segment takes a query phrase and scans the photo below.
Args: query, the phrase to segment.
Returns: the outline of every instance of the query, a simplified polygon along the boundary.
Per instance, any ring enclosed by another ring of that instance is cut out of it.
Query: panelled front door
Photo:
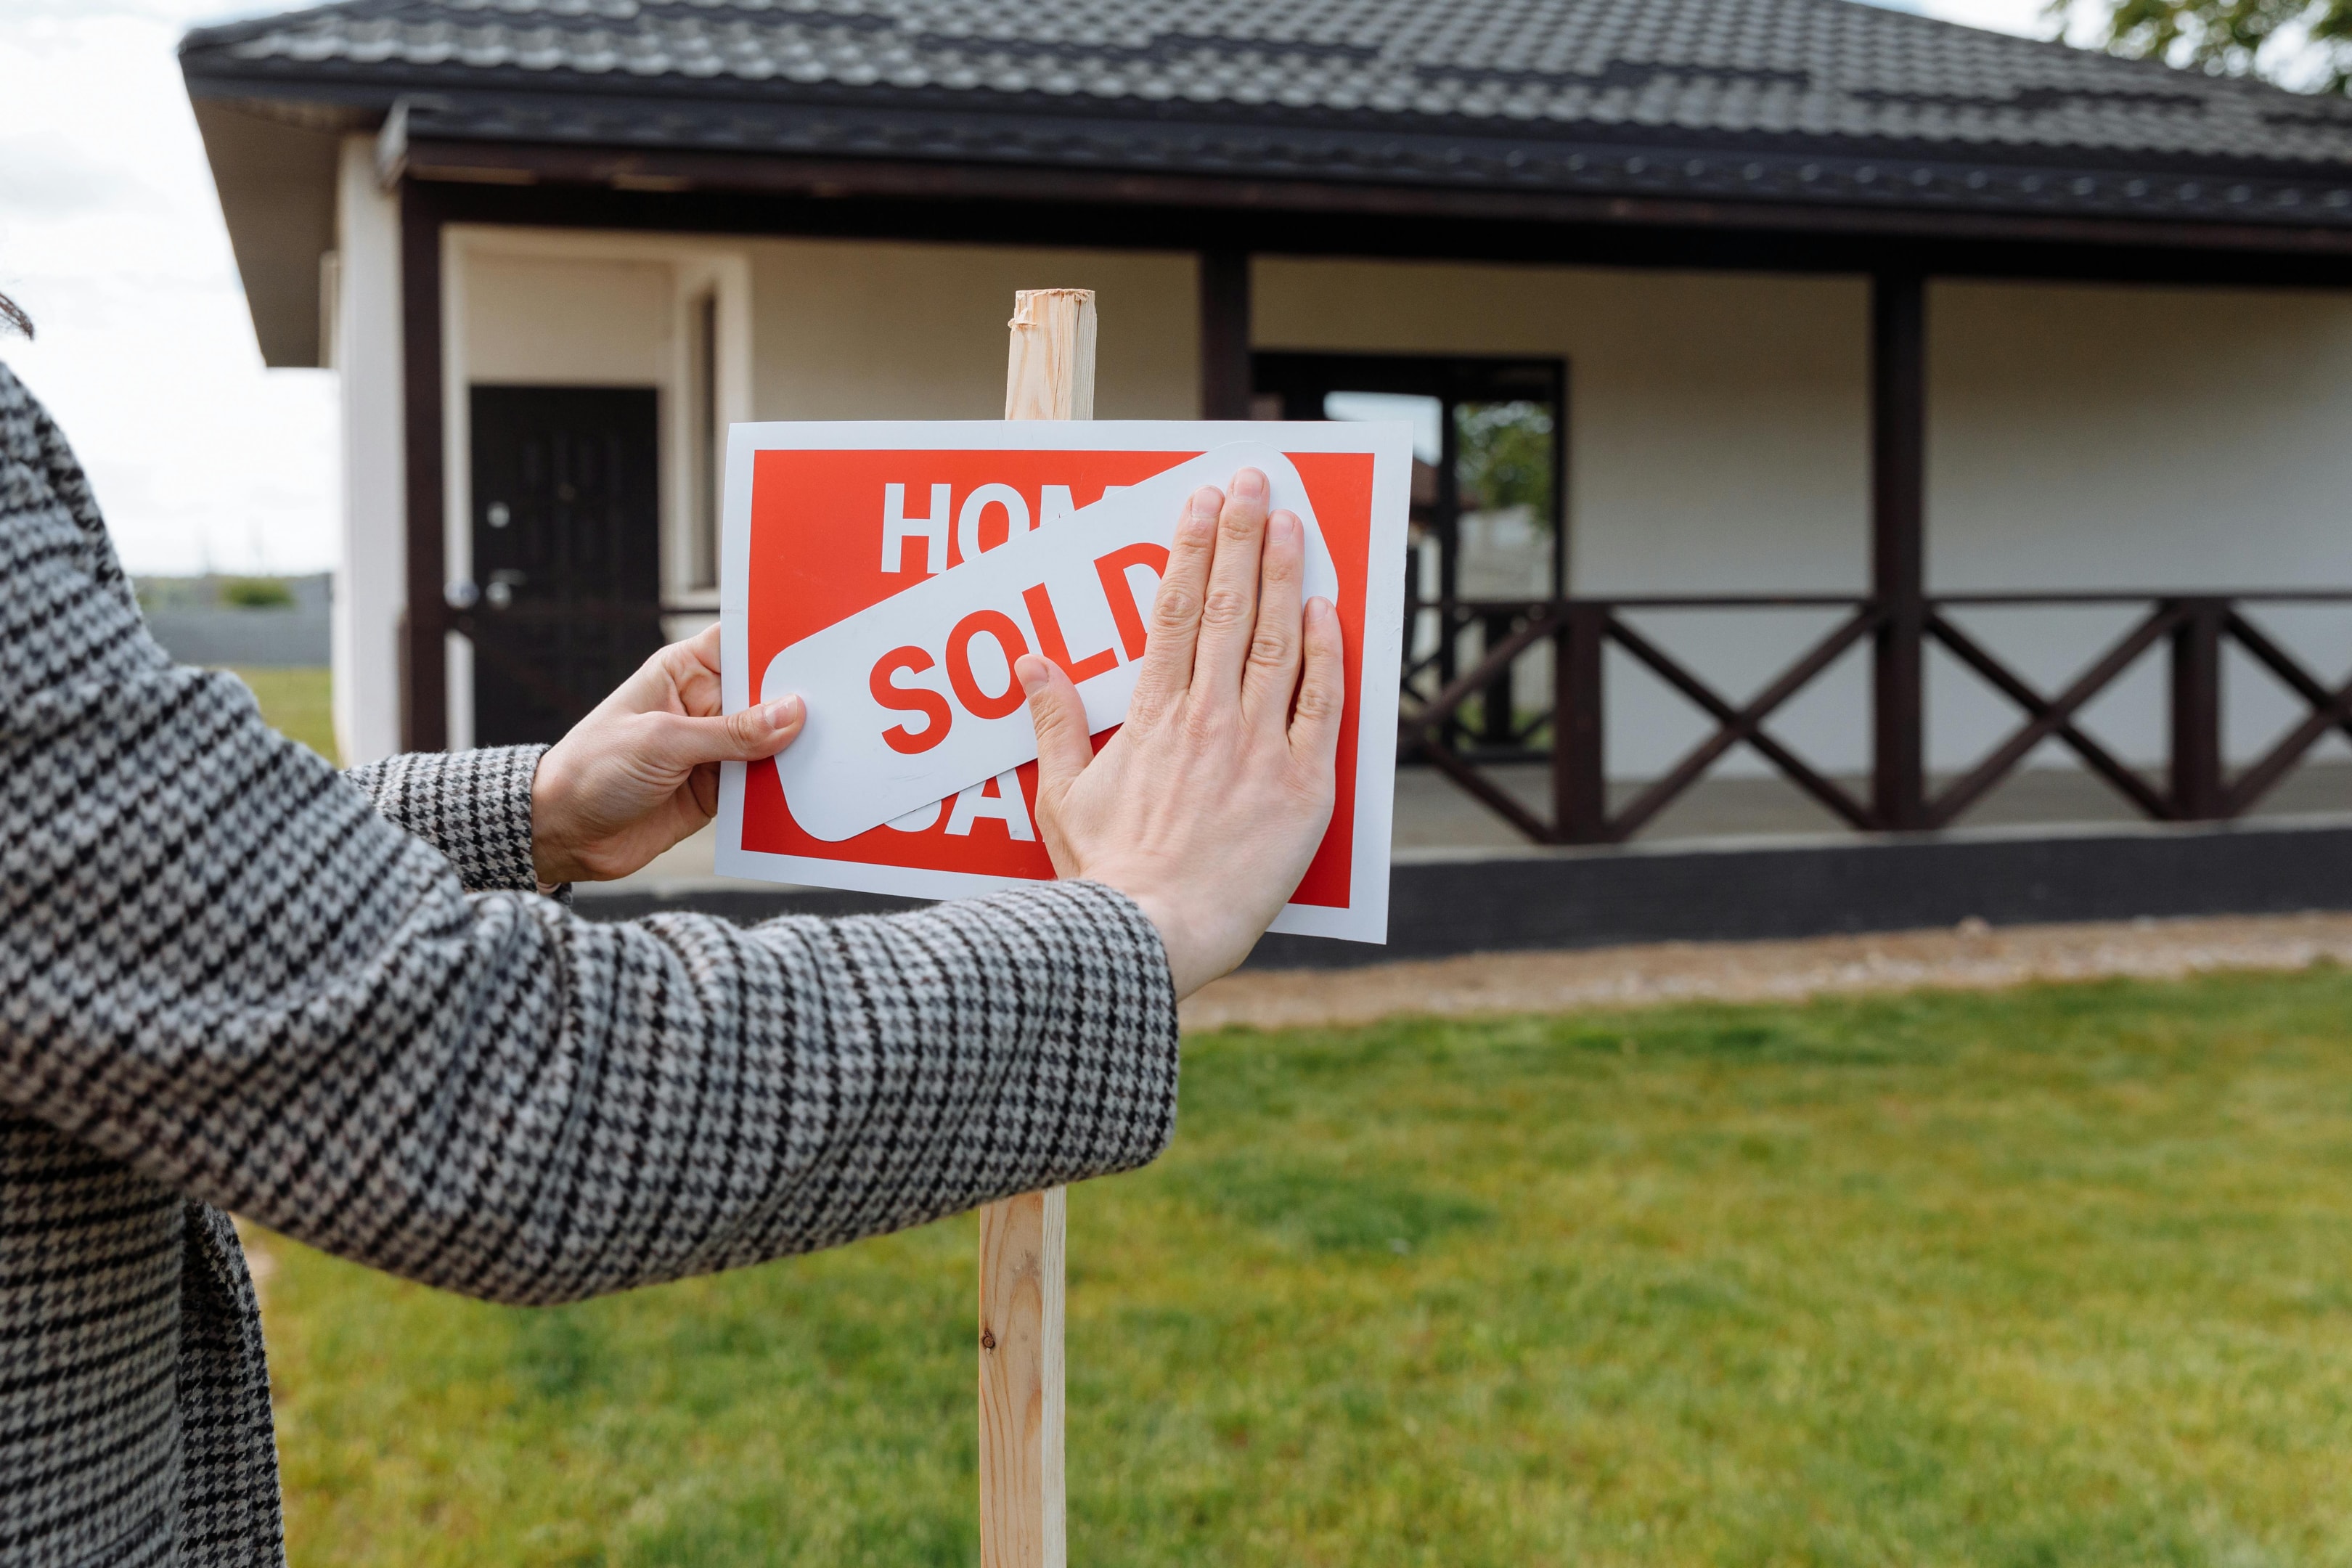
[[[475,743],[495,745],[555,741],[661,645],[657,407],[654,389],[478,385],[470,389],[473,603],[464,622],[474,645]]]

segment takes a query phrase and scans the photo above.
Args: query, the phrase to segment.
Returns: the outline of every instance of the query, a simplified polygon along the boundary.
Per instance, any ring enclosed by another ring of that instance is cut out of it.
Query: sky
[[[135,574],[312,572],[335,564],[338,469],[335,377],[329,371],[263,369],[173,48],[188,26],[289,7],[210,0],[0,0],[0,286],[36,319],[37,340],[0,339],[0,356],[47,405],[86,466],[126,567]],[[2000,30],[2047,36],[2042,0],[1902,0],[1896,7]]]

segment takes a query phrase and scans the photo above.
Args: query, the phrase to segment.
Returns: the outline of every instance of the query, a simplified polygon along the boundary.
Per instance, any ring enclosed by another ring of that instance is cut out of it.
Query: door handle
[[[493,572],[486,588],[468,579],[453,580],[445,584],[444,598],[448,607],[461,613],[469,612],[486,602],[491,609],[505,609],[513,603],[515,588],[528,581],[526,573],[512,569],[499,569]]]
[[[520,570],[502,568],[491,572],[489,581],[482,595],[491,608],[501,610],[509,607],[513,601],[515,588],[527,582],[527,574]]]

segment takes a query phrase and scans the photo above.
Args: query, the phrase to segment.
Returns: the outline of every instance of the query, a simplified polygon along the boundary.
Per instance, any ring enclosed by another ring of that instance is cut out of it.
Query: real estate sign
[[[729,710],[799,691],[809,705],[804,732],[779,760],[724,768],[716,868],[730,876],[921,897],[961,897],[1055,875],[1035,826],[1035,740],[1011,663],[1032,650],[1061,665],[1078,685],[1098,747],[1126,715],[1153,596],[1185,496],[1248,465],[1267,473],[1274,500],[1307,524],[1307,592],[1333,599],[1346,639],[1345,692],[1336,813],[1321,847],[1274,930],[1381,942],[1385,936],[1411,435],[1402,424],[1066,422],[743,424],[730,430],[723,506],[722,601],[725,701]]]

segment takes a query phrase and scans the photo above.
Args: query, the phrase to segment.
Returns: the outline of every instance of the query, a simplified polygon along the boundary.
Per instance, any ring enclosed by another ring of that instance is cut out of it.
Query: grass
[[[1069,1345],[1071,1561],[1089,1564],[2310,1564],[2352,1563],[2352,976],[2323,968],[2300,974],[1465,1023],[1411,1021],[1346,1032],[1223,1033],[1189,1041],[1179,1142],[1158,1166],[1072,1194]],[[278,1241],[268,1310],[294,1564],[972,1563],[972,1224],[960,1219],[834,1253],[552,1311],[501,1310],[427,1292]]]
[[[291,588],[281,579],[264,577],[231,577],[220,582],[217,588],[218,603],[236,608],[264,610],[295,607],[296,599]]]
[[[235,668],[234,672],[254,691],[265,721],[282,733],[307,745],[331,762],[339,752],[333,731],[331,671],[324,668]]]

